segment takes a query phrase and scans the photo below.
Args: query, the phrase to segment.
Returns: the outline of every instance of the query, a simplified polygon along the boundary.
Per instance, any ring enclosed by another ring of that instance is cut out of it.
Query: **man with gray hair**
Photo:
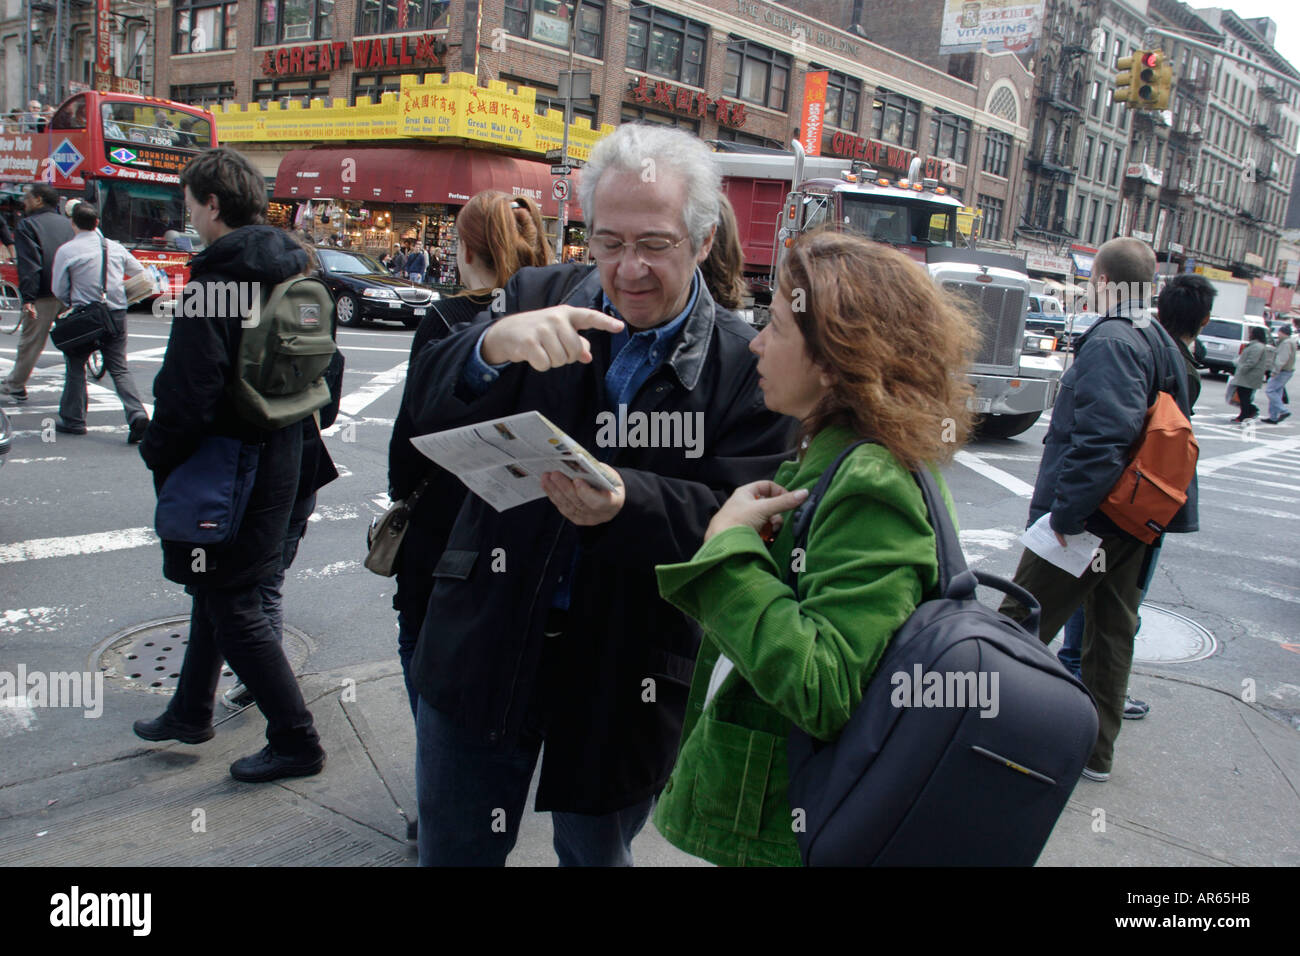
[[[418,435],[536,409],[600,458],[617,488],[608,492],[555,472],[540,476],[546,497],[499,514],[474,494],[442,518],[446,539],[404,542],[442,555],[409,677],[419,694],[417,729],[418,835],[421,865],[501,865],[514,844],[539,750],[546,745],[535,808],[553,811],[555,849],[562,865],[631,865],[630,841],[640,831],[675,759],[698,639],[693,623],[659,598],[654,566],[689,559],[701,542],[709,519],[736,486],[770,476],[793,445],[793,422],[765,410],[749,345],[754,333],[738,316],[715,305],[697,267],[708,255],[719,212],[720,176],[703,142],[675,129],[628,124],[598,143],[583,173],[582,199],[595,267],[574,264],[522,269],[506,284],[500,314],[482,313],[475,322],[424,348],[411,365],[405,400]],[[702,428],[703,450],[634,441],[632,428],[599,429],[601,419],[640,423],[650,414],[688,418]]]

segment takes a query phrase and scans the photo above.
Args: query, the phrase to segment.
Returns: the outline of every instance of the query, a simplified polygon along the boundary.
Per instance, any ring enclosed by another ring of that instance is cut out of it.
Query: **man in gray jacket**
[[[59,195],[52,187],[44,183],[28,187],[23,199],[26,215],[19,223],[15,232],[16,263],[23,308],[21,332],[16,361],[7,378],[0,382],[0,393],[19,402],[28,398],[25,386],[47,341],[49,330],[60,309],[59,301],[52,293],[52,272],[55,253],[59,246],[73,238],[73,230],[67,219],[58,213]]]
[[[123,278],[141,273],[145,269],[120,243],[105,238],[98,230],[99,218],[97,208],[85,201],[76,206],[71,218],[76,230],[74,238],[60,247],[53,258],[52,291],[58,299],[73,307],[99,300],[103,275],[103,291],[117,332],[101,340],[99,348],[127,418],[129,444],[137,444],[142,440],[149,420],[137,387],[128,369],[126,354],[126,300]],[[66,373],[56,431],[66,434],[86,435],[87,388],[85,354],[65,355]]]
[[[1297,344],[1289,326],[1284,324],[1278,328],[1278,342],[1271,369],[1271,375],[1265,390],[1269,403],[1269,416],[1261,421],[1270,424],[1277,424],[1292,414],[1287,408],[1283,398],[1286,386],[1294,374],[1297,349]]]
[[[1050,512],[1050,526],[1063,548],[1066,536],[1087,531],[1101,537],[1101,555],[1077,578],[1026,548],[1014,578],[1043,605],[1039,636],[1047,644],[1080,606],[1085,607],[1086,631],[1083,643],[1082,679],[1096,701],[1099,714],[1098,736],[1083,774],[1098,782],[1109,778],[1115,740],[1121,725],[1141,598],[1153,567],[1152,552],[1156,547],[1123,532],[1099,508],[1127,466],[1132,447],[1142,432],[1148,410],[1161,389],[1171,392],[1183,413],[1190,416],[1184,361],[1169,334],[1145,315],[1145,298],[1154,278],[1156,259],[1149,246],[1132,238],[1116,238],[1104,244],[1095,258],[1091,286],[1101,318],[1080,340],[1075,362],[1062,378],[1030,506],[1030,524]],[[1197,490],[1194,476],[1184,505],[1165,528],[1170,532],[1197,531]],[[1023,621],[1028,611],[1010,598],[1002,606],[1002,612]]]

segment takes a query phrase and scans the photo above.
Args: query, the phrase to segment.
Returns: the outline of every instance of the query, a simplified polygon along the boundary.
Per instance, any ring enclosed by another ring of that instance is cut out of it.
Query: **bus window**
[[[86,97],[80,95],[71,99],[62,106],[54,116],[51,124],[53,129],[86,129]]]
[[[101,184],[101,215],[104,234],[128,245],[163,248],[169,246],[165,237],[168,231],[176,231],[183,234],[185,230],[185,213],[182,193],[175,187],[130,181],[104,180]]]

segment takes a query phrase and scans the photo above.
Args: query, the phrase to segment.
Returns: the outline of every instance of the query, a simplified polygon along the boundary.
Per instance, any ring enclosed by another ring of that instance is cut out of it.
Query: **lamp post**
[[[567,79],[563,125],[563,133],[561,157],[561,165],[569,166],[569,128],[572,121],[574,72],[576,49],[576,37],[582,4],[582,0],[576,0],[569,26],[570,34]],[[568,197],[566,192],[565,197],[560,199],[558,205],[558,212],[556,246],[556,262],[562,262],[563,258],[564,236],[567,224],[567,213]]]

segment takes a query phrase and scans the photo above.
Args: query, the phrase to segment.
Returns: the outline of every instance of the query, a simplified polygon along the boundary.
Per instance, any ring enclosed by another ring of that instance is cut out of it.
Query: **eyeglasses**
[[[610,236],[597,236],[591,241],[590,248],[593,255],[599,261],[617,262],[623,258],[625,247],[634,246],[637,259],[648,265],[658,264],[668,259],[672,251],[685,242],[688,237],[684,237],[674,242],[662,237],[649,237],[636,240],[630,243]]]

